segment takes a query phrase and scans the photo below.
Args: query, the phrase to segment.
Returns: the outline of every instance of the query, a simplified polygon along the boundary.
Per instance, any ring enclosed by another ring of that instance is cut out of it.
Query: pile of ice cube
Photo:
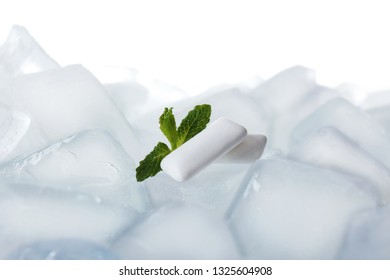
[[[390,92],[380,92],[359,97],[354,90],[346,88],[332,89],[317,85],[313,71],[302,67],[290,68],[265,81],[252,84],[224,85],[194,97],[158,82],[142,85],[131,70],[121,69],[117,79],[108,79],[119,69],[88,70],[79,64],[61,67],[49,57],[23,27],[15,26],[6,41],[0,48],[0,259],[340,259],[390,258],[390,172]],[[225,117],[245,126],[249,133],[267,135],[268,143],[262,159],[252,164],[213,164],[192,179],[179,183],[162,172],[142,183],[135,181],[135,169],[139,161],[164,137],[159,130],[158,119],[164,107],[174,107],[176,118],[180,120],[195,104],[212,104],[212,120]]]

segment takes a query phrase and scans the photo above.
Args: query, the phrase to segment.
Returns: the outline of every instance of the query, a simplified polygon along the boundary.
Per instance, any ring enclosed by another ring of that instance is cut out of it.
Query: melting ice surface
[[[148,84],[140,81],[133,70],[106,68],[105,72],[78,65],[61,67],[47,54],[24,28],[15,26],[0,51],[0,259],[308,259],[389,259],[390,141],[389,114],[390,92],[364,93],[327,88],[317,84],[314,71],[300,66],[289,68],[267,80],[244,85],[223,85],[191,98],[175,87],[158,82]],[[268,143],[262,159],[252,164],[237,164],[215,163],[186,182],[178,183],[162,172],[140,184],[135,181],[135,169],[139,161],[160,141],[165,141],[159,129],[158,118],[164,107],[173,107],[178,122],[193,106],[202,103],[212,104],[212,120],[226,117],[246,127],[249,134],[267,134]]]

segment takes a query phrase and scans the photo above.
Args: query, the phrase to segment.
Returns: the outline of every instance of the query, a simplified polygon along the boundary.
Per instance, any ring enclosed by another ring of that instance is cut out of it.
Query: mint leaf
[[[198,105],[192,110],[188,114],[182,121],[178,129],[178,136],[177,147],[178,147],[193,137],[200,132],[205,129],[210,120],[211,110],[211,106],[207,104]]]
[[[144,181],[147,178],[155,176],[161,170],[161,162],[167,155],[187,141],[206,128],[206,126],[210,120],[211,110],[211,106],[207,104],[195,106],[182,121],[178,129],[176,129],[176,122],[172,110],[174,108],[165,108],[163,114],[159,117],[160,129],[167,138],[171,145],[172,150],[164,143],[160,142],[155,146],[152,152],[151,152],[141,161],[136,169],[136,178],[138,182]]]
[[[174,150],[177,148],[177,140],[178,136],[176,128],[176,123],[175,118],[172,112],[173,108],[167,109],[169,108],[165,108],[165,109],[159,120],[160,125],[160,129],[169,141],[171,145],[171,149]]]
[[[138,182],[144,181],[147,178],[155,176],[158,172],[162,170],[160,166],[160,164],[164,157],[168,155],[171,151],[165,143],[159,142],[158,143],[155,147],[152,152],[151,152],[141,161],[139,165],[136,169],[136,178]]]

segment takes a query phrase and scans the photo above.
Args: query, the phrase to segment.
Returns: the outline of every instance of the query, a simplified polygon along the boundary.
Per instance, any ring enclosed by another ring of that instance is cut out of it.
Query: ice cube
[[[295,141],[305,138],[310,131],[313,131],[325,126],[331,126],[336,128],[381,162],[388,168],[390,168],[390,134],[387,134],[370,116],[347,101],[340,98],[329,101],[300,123],[293,133],[292,139]]]
[[[36,126],[41,135],[46,139],[46,144],[52,144],[80,131],[93,128],[104,128],[116,138],[131,156],[138,159],[138,142],[131,128],[121,113],[110,98],[100,83],[84,68],[78,65],[72,65],[64,68],[26,75],[15,78],[11,84],[11,90],[10,95],[12,106],[28,114],[32,119],[32,124]],[[17,156],[24,153],[29,153],[42,148],[42,142],[30,140],[29,150],[24,147],[16,148],[11,156]]]
[[[13,110],[7,106],[0,104],[0,164],[6,156],[12,151],[23,137],[27,131],[30,125],[30,118],[25,114],[17,110]]]
[[[362,101],[361,106],[366,110],[378,108],[388,106],[390,106],[390,91],[386,90],[384,91],[379,91],[371,93]]]
[[[162,81],[146,78],[145,77],[140,79],[135,86],[139,92],[138,93],[139,96],[144,95],[139,107],[135,108],[135,111],[128,106],[129,111],[125,113],[130,123],[135,127],[139,129],[147,129],[154,133],[160,133],[159,129],[158,120],[165,107],[175,107],[175,113],[177,113],[179,108],[183,108],[183,104],[188,104],[188,101],[180,102],[183,100],[187,100],[188,96],[185,92]],[[141,91],[145,91],[142,94]]]
[[[32,184],[37,184],[65,190],[75,190],[87,193],[98,198],[127,207],[130,206],[142,212],[149,208],[149,201],[143,184],[137,183],[135,177],[135,163],[127,154],[119,143],[105,130],[96,129],[82,132],[78,134],[71,136],[40,151],[21,159],[19,158],[0,167],[0,176],[3,181]]]
[[[324,170],[281,158],[261,160],[254,164],[243,183],[239,192],[227,214],[228,220],[241,248],[244,258],[255,259],[330,259],[335,258],[351,217],[357,212],[376,207],[376,197],[372,193],[346,177],[328,170]]]
[[[23,245],[10,255],[7,259],[16,260],[107,260],[118,259],[117,256],[104,247],[89,241],[77,239],[62,239],[58,240],[45,240]]]
[[[138,72],[134,69],[121,67],[107,66],[102,66],[90,65],[88,64],[86,68],[101,82],[114,102],[125,116],[128,121],[132,122],[147,110],[150,109],[147,103],[149,94],[148,89],[137,81]]]
[[[197,208],[181,205],[170,205],[172,206],[162,208],[153,213],[123,234],[117,241],[113,243],[112,250],[124,259],[236,259],[240,257],[237,251],[236,245],[228,228],[222,220],[212,216],[206,211]]]
[[[273,116],[276,114],[282,113],[288,108],[294,105],[310,91],[316,87],[315,75],[315,71],[301,66],[296,66],[287,69],[279,73],[270,79],[262,83],[253,93],[253,94],[259,102],[266,110],[269,116]]]
[[[159,105],[163,105],[168,103],[172,103],[183,99],[188,97],[185,91],[175,86],[158,79],[152,79],[140,76],[140,83],[146,87],[150,95],[148,102],[148,107],[153,107]]]
[[[287,152],[289,147],[289,141],[292,132],[296,125],[320,106],[330,99],[334,98],[337,93],[329,89],[316,84],[314,71],[300,66],[296,66],[283,71],[260,85],[252,94],[256,99],[257,103],[260,104],[264,115],[264,119],[268,124],[267,136],[271,147]]]
[[[147,107],[148,92],[146,88],[137,82],[133,82],[127,81],[128,82],[113,83],[104,85],[108,92],[110,96],[114,102],[125,116],[130,123],[135,122],[136,119],[140,117],[144,112]]]
[[[110,204],[100,203],[88,196],[82,194],[56,191],[46,188],[41,188],[31,185],[0,185],[0,259],[5,258],[22,245],[40,240],[57,239],[84,239],[102,245],[107,245],[116,234],[127,227],[137,219],[138,215],[136,211],[129,208],[116,207]]]
[[[335,88],[339,94],[339,97],[341,97],[347,100],[353,104],[359,107],[364,106],[364,101],[367,97],[369,93],[364,89],[352,84],[346,83],[342,83]]]
[[[344,245],[340,251],[339,258],[346,259],[366,259],[377,260],[381,259],[390,260],[390,238],[389,234],[390,228],[390,206],[388,205],[373,211],[368,211],[360,214],[355,217],[348,233],[345,238]]]
[[[384,106],[382,107],[378,107],[365,111],[385,130],[389,135],[390,133],[390,106]]]
[[[302,98],[289,108],[287,108],[281,113],[274,116],[269,135],[268,136],[272,140],[270,144],[272,147],[280,149],[285,152],[288,152],[292,132],[299,123],[325,103],[330,100],[337,97],[338,93],[330,89],[321,86],[317,86],[301,97]]]
[[[224,117],[244,126],[248,131],[248,133],[255,134],[266,134],[268,131],[268,123],[263,112],[262,106],[251,96],[242,92],[238,87],[232,87],[224,90],[217,90],[204,93],[201,97],[196,97],[189,101],[186,105],[181,108],[175,108],[179,119],[184,118],[188,111],[198,104],[210,104],[212,108],[211,121],[217,120],[219,118]]]
[[[375,119],[378,124],[388,133],[390,133],[390,112],[389,114],[390,106],[390,91],[379,91],[370,94],[364,101],[361,105],[370,116]]]
[[[253,75],[255,76],[250,76],[244,77],[244,78],[239,80],[239,82],[235,83],[235,87],[236,85],[242,92],[250,94],[257,88],[259,87],[262,82],[264,82],[264,79],[257,75]]]
[[[383,201],[387,203],[390,199],[390,172],[386,167],[337,129],[332,127],[323,127],[318,130],[313,132],[306,136],[293,146],[290,156],[297,159],[320,166],[344,172],[350,175],[363,178],[375,186],[381,195]]]
[[[22,74],[33,73],[45,70],[59,68],[59,65],[54,60],[50,58],[34,39],[30,35],[24,27],[14,25],[5,43],[0,48],[0,80],[5,80]]]
[[[137,80],[138,71],[133,68],[104,65],[92,64],[88,63],[83,65],[101,82],[104,86],[114,84],[118,84],[130,82],[136,82]]]
[[[149,194],[152,204],[157,207],[176,202],[184,202],[207,210],[217,216],[223,216],[240,184],[249,166],[240,164],[215,164],[209,166],[196,176],[184,182],[177,182],[167,175],[162,172],[151,178],[145,181],[145,185]]]

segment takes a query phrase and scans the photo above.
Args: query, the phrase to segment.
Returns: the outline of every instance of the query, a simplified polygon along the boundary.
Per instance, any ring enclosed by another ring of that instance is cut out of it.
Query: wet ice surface
[[[129,206],[142,212],[148,210],[149,204],[147,192],[142,184],[136,184],[135,175],[136,165],[119,144],[107,131],[101,130],[89,130],[73,135],[24,158],[19,158],[0,166],[0,173],[4,181],[12,183],[32,183],[64,190],[84,192],[100,199],[117,203],[125,207]]]
[[[251,259],[330,259],[335,257],[348,224],[349,219],[356,213],[376,206],[376,195],[358,184],[339,174],[283,159],[264,159],[255,164],[251,169],[244,181],[241,191],[228,214],[228,219],[242,251],[244,257]]]
[[[390,139],[389,92],[365,93],[343,87],[333,89],[317,84],[314,70],[296,66],[285,70],[265,81],[257,80],[249,84],[221,85],[194,96],[161,81],[140,79],[135,70],[108,67],[99,69],[75,65],[60,67],[39,45],[23,27],[14,27],[0,52],[0,259],[318,259],[389,259]],[[135,169],[141,159],[160,141],[166,141],[159,129],[158,119],[164,107],[172,107],[178,123],[196,104],[212,104],[211,122],[223,116],[243,125],[250,134],[264,134],[269,139],[261,159],[252,164],[219,162],[209,166],[188,181],[178,183],[162,172],[142,183],[135,181]]]
[[[104,128],[115,137],[132,157],[138,157],[137,140],[130,126],[106,92],[104,88],[89,71],[79,65],[73,65],[59,69],[43,71],[43,72],[20,76],[12,80],[10,84],[10,106],[21,110],[31,116],[40,137],[30,145],[28,150],[21,148],[16,150],[13,155],[28,153],[41,148],[43,144],[51,144],[83,130],[99,127]]]
[[[381,195],[381,200],[386,204],[390,198],[390,172],[383,164],[372,156],[340,131],[333,127],[325,126],[316,131],[307,135],[299,142],[294,145],[290,155],[292,158],[337,171],[366,179],[368,183],[370,182],[378,191]]]
[[[390,136],[378,123],[362,110],[354,106],[349,102],[344,99],[338,98],[328,102],[322,106],[303,121],[299,125],[294,132],[293,137],[294,140],[302,139],[307,136],[307,133],[325,126],[331,126],[336,128],[358,144],[362,148],[364,149],[381,162],[387,167],[390,168],[390,150],[386,147],[390,147]]]
[[[30,118],[25,114],[21,112],[0,104],[0,162],[14,149],[19,142],[24,136],[28,129],[30,125]]]
[[[171,205],[158,209],[148,217],[127,231],[123,233],[113,245],[114,250],[118,252],[119,256],[128,259],[232,259],[236,259],[240,257],[233,237],[227,226],[222,220],[208,214],[208,212],[202,209],[189,206],[185,206],[180,205]]]
[[[100,244],[109,244],[120,231],[136,220],[139,214],[133,209],[125,208],[110,204],[101,203],[94,198],[77,192],[62,192],[32,185],[1,185],[0,194],[0,231],[1,257],[4,258],[20,247],[32,242],[45,240],[62,239],[70,239],[75,238],[88,240]]]
[[[223,216],[230,204],[247,170],[247,166],[238,164],[217,164],[207,167],[200,176],[196,176],[185,182],[177,182],[164,173],[159,174],[144,183],[149,193],[151,201],[154,207],[160,207],[164,205],[176,202],[184,202],[191,205],[195,205],[205,209],[210,210],[213,215]]]
[[[343,245],[340,250],[339,258],[346,259],[390,259],[390,239],[389,235],[390,225],[390,208],[387,206],[380,209],[365,212],[364,214],[358,216],[354,219],[346,237]]]
[[[32,260],[95,260],[118,259],[118,256],[114,255],[111,251],[104,247],[96,244],[92,242],[79,239],[61,239],[57,240],[49,240],[39,241],[29,244],[23,245],[10,255],[8,257],[9,259]]]

